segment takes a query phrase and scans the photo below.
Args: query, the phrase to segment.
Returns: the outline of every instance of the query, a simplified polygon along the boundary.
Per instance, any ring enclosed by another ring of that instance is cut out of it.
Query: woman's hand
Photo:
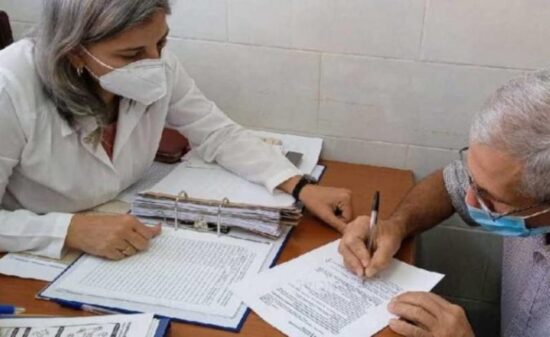
[[[82,215],[78,214],[73,216],[68,231],[65,243],[67,247],[77,249],[92,255],[108,258],[114,260],[119,260],[147,249],[150,240],[161,232],[161,224],[154,227],[148,227],[141,223],[136,217],[129,215]]]
[[[351,191],[341,188],[337,188],[314,185],[307,185],[302,190],[300,194],[300,200],[308,210],[329,225],[334,228],[343,233],[346,227],[346,223],[352,219],[352,207],[351,202],[352,198]]]
[[[404,226],[394,220],[380,221],[377,226],[376,239],[374,243],[374,254],[372,258],[367,249],[366,243],[369,233],[370,216],[360,216],[352,222],[348,224],[343,236],[339,245],[339,253],[343,256],[345,267],[360,277],[371,277],[378,273],[389,265],[393,257],[398,251],[405,236]]]
[[[309,184],[302,188],[299,194],[299,199],[309,211],[328,224],[342,233],[345,230],[347,222],[351,221],[352,215],[351,191],[347,189],[341,188],[327,187]],[[295,176],[280,184],[278,188],[290,194],[291,194],[301,177]]]
[[[432,293],[424,292],[408,292],[394,298],[390,303],[388,307],[390,312],[404,320],[392,319],[389,325],[392,330],[406,337],[474,337],[474,334],[463,309],[459,306],[455,305]]]

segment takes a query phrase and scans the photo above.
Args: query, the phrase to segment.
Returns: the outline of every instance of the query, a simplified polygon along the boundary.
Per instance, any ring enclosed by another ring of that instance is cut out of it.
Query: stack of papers
[[[182,224],[206,223],[228,227],[236,227],[270,237],[280,237],[284,225],[296,225],[301,217],[301,209],[295,205],[295,200],[291,195],[277,190],[272,194],[262,186],[248,181],[216,164],[205,163],[192,151],[184,158],[184,162],[175,167],[168,175],[146,191],[139,194],[133,201],[131,213],[139,217],[166,221],[178,219]],[[322,146],[322,139],[262,132],[256,132],[258,137],[280,140],[285,151],[301,152],[303,156],[298,168],[306,174],[320,173],[317,166]]]
[[[90,317],[28,318],[21,317],[15,318],[0,318],[0,336],[21,337],[34,336],[38,337],[47,336],[65,337],[88,336],[92,337],[96,336],[123,337],[161,337],[166,335],[169,323],[169,320],[161,320],[153,318],[153,314],[136,314],[132,315],[115,315]]]

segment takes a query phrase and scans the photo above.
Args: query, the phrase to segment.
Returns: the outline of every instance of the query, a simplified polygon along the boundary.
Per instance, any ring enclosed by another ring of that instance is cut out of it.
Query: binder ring
[[[178,230],[179,228],[179,204],[180,200],[187,200],[188,198],[188,194],[184,191],[182,190],[176,197],[175,201],[174,210],[175,214],[174,215],[174,226],[175,230]]]
[[[228,198],[224,198],[220,203],[218,206],[218,210],[217,225],[217,235],[220,236],[221,230],[221,217],[222,207],[226,206],[226,205],[230,204],[230,200]]]

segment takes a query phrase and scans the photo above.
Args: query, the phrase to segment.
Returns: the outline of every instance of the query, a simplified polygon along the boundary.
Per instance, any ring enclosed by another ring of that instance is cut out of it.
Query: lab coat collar
[[[120,103],[116,137],[114,146],[113,159],[114,161],[116,159],[126,144],[131,134],[138,124],[140,120],[149,107],[145,105],[135,101],[123,98]]]
[[[148,108],[147,106],[135,101],[123,98],[120,101],[118,121],[117,122],[117,132],[114,147],[113,162],[123,149],[131,134]],[[66,137],[75,133],[79,133],[83,144],[89,152],[112,168],[112,162],[93,140],[93,133],[97,130],[98,126],[97,120],[91,116],[77,117],[73,126],[70,126],[65,120],[62,124],[61,128],[62,136]]]
[[[95,118],[91,116],[86,116],[82,117],[76,117],[74,125],[71,126],[65,119],[61,125],[61,131],[63,138],[73,134],[77,132],[83,132],[88,134],[96,130],[98,126],[97,122]]]

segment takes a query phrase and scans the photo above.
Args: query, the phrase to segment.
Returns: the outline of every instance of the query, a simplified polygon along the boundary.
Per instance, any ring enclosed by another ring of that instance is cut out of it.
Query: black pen
[[[376,191],[373,198],[372,202],[369,229],[368,244],[367,248],[371,258],[374,252],[374,245],[376,238],[378,213],[380,201],[380,192]]]

